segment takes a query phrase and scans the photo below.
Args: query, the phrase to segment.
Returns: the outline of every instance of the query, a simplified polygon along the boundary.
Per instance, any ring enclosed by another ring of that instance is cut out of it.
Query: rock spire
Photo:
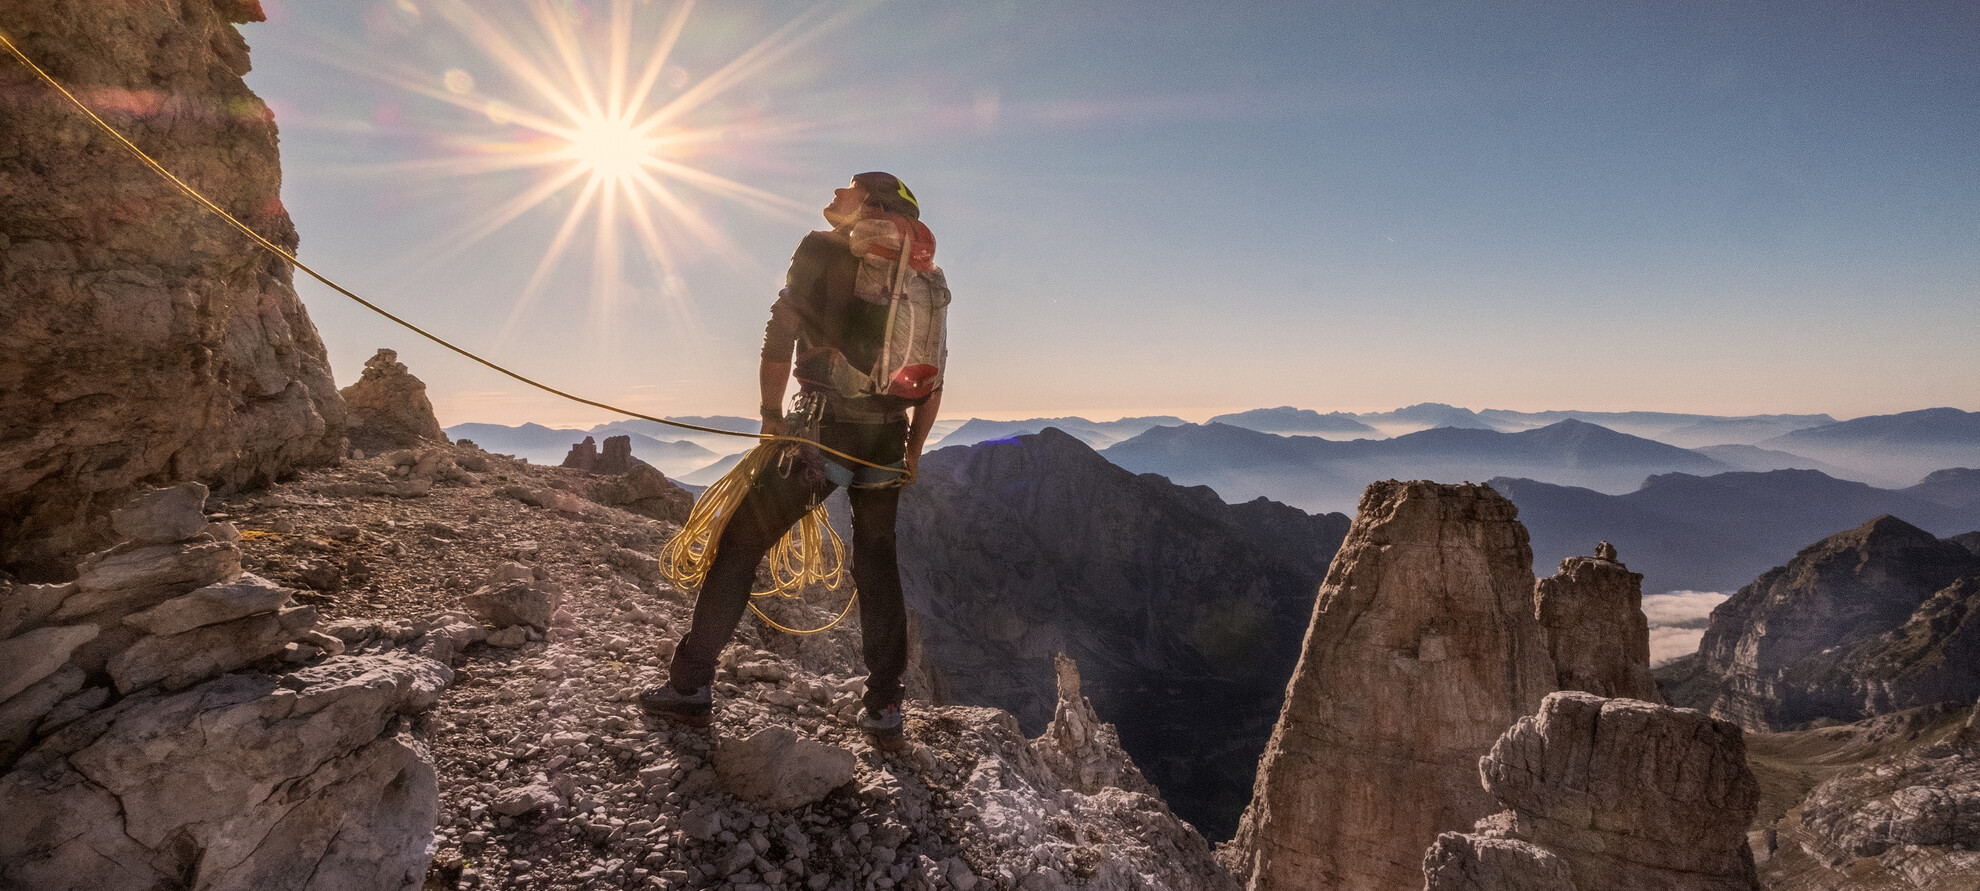
[[[1632,572],[1615,558],[1615,548],[1602,541],[1595,557],[1575,556],[1564,559],[1554,577],[1538,579],[1535,589],[1535,615],[1542,628],[1560,690],[1578,690],[1605,697],[1622,697],[1656,703],[1665,702],[1649,668],[1648,621],[1641,608],[1643,574]]]
[[[1477,763],[1501,733],[1553,691],[1555,677],[1533,609],[1532,553],[1513,504],[1487,486],[1386,481],[1368,487],[1346,540],[1321,587],[1299,662],[1237,837],[1222,853],[1241,881],[1253,888],[1389,889],[1419,886],[1423,850],[1443,831],[1462,830],[1495,808],[1477,782]]]

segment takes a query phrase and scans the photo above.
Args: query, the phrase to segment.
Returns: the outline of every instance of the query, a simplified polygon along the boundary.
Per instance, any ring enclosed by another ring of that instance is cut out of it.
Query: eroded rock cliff
[[[1347,537],[1322,586],[1282,711],[1259,771],[1254,796],[1234,841],[1219,854],[1251,888],[1396,889],[1420,884],[1423,850],[1443,831],[1461,831],[1496,808],[1477,782],[1477,762],[1506,728],[1536,710],[1556,678],[1534,615],[1532,554],[1512,503],[1485,486],[1387,481],[1368,487]]]
[[[110,542],[106,512],[142,487],[198,479],[219,488],[265,483],[298,465],[337,458],[346,419],[319,338],[291,285],[291,268],[161,181],[26,69],[9,58],[0,67],[0,304],[0,550],[0,565],[30,577],[59,578],[78,553]],[[166,4],[112,4],[65,0],[0,0],[0,19],[18,46],[158,161],[250,226],[290,249],[298,240],[281,202],[275,125],[267,108],[241,81],[249,66],[247,44],[232,24],[262,17],[254,0],[196,0]]]
[[[1763,574],[1715,610],[1700,649],[1711,713],[1753,730],[1780,730],[1821,718],[1851,721],[1876,713],[1951,699],[1972,700],[1980,690],[1962,687],[1980,679],[1969,665],[1943,664],[1947,651],[1971,652],[1977,630],[1968,619],[1974,585],[1954,586],[1959,579],[1980,574],[1980,556],[1893,517],[1885,516],[1809,546],[1786,565]]]
[[[1747,764],[1740,728],[1695,711],[1569,691],[1549,695],[1537,715],[1520,719],[1478,764],[1485,787],[1506,809],[1479,822],[1476,833],[1445,833],[1422,859],[1426,891],[1597,891],[1601,889],[1659,889],[1663,891],[1757,891],[1759,886],[1746,832],[1758,805],[1759,789]]]

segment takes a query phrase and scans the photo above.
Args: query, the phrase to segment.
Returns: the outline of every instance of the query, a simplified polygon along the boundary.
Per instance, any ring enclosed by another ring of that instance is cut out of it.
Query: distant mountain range
[[[1186,424],[1183,419],[1171,416],[1126,417],[1115,421],[1097,422],[1078,417],[1044,418],[1010,421],[970,419],[957,428],[938,439],[931,437],[931,444],[942,447],[974,445],[981,442],[1039,433],[1048,428],[1055,428],[1094,448],[1102,448],[1138,434],[1153,427]]]
[[[1648,475],[1678,471],[1707,474],[1732,470],[1734,465],[1699,453],[1571,419],[1514,434],[1476,428],[1439,427],[1384,440],[1331,441],[1309,436],[1285,437],[1219,424],[1156,428],[1103,450],[1106,458],[1132,471],[1159,473],[1179,483],[1210,486],[1228,500],[1270,497],[1307,510],[1352,510],[1368,483],[1382,479],[1430,479],[1449,482],[1480,481],[1495,476],[1519,476],[1619,493],[1636,488]]]
[[[1212,486],[1224,499],[1272,498],[1309,510],[1352,510],[1363,488],[1378,478],[1427,478],[1454,482],[1505,476],[1623,495],[1654,474],[1811,470],[1888,489],[1910,486],[1935,471],[1980,467],[1980,413],[1938,408],[1838,422],[1827,415],[1712,416],[1687,413],[1475,410],[1438,403],[1422,403],[1387,412],[1323,413],[1287,406],[1227,414],[1199,426],[1168,415],[1096,421],[1076,416],[1011,420],[945,418],[938,423],[929,448],[976,444],[1057,428],[1133,471],[1160,473],[1181,484]],[[746,440],[634,420],[599,425],[589,430],[462,423],[446,431],[495,451],[553,465],[583,436],[632,435],[634,455],[690,485],[713,482],[752,444]],[[756,418],[711,416],[674,419],[724,430],[755,432]]]
[[[598,425],[588,430],[553,428],[531,423],[515,427],[490,424],[468,423],[446,428],[444,432],[453,440],[468,439],[487,452],[513,455],[535,464],[556,466],[562,462],[572,447],[588,436],[600,443],[609,436],[624,435],[630,436],[633,455],[671,477],[688,473],[718,460],[722,454],[681,436],[668,441],[657,438],[654,433],[681,432],[676,428],[644,421],[626,421]],[[737,439],[738,450],[747,448],[750,442]]]
[[[1959,467],[1980,467],[1980,413],[1948,408],[1936,408],[1890,415],[1874,416],[1798,430],[1761,441],[1758,445],[1819,459],[1849,469],[1854,477],[1881,486],[1905,486],[1934,470]]]
[[[1980,529],[1980,502],[1971,501],[1973,471],[1943,474],[1904,490],[1883,489],[1806,470],[1779,470],[1764,473],[1734,472],[1703,476],[1679,473],[1654,475],[1637,491],[1616,495],[1525,479],[1495,478],[1488,482],[1515,503],[1530,534],[1537,568],[1546,570],[1566,556],[1584,553],[1599,539],[1612,542],[1631,569],[1645,574],[1644,591],[1685,590],[1731,591],[1792,557],[1801,547],[1838,529],[1854,527],[1881,515],[1894,515],[1941,538]]]

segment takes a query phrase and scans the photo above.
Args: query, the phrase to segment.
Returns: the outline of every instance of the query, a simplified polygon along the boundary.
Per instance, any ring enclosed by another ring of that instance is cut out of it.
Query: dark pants
[[[836,487],[827,482],[823,492],[806,486],[795,472],[787,479],[772,466],[761,472],[719,539],[717,552],[695,606],[691,628],[678,644],[670,668],[670,683],[678,689],[698,688],[712,683],[721,650],[727,645],[747,606],[759,563],[787,529],[804,515],[814,495],[822,497]],[[896,552],[895,529],[900,487],[869,489],[854,487],[848,493],[853,515],[852,574],[859,602],[864,662],[868,672],[864,704],[876,711],[901,700],[901,680],[907,661],[906,620]],[[823,423],[819,440],[829,446],[883,465],[900,460],[905,447],[905,422],[877,425]]]

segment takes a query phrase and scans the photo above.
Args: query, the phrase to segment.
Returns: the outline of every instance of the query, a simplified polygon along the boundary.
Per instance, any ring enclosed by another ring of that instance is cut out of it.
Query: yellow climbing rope
[[[664,546],[660,555],[661,570],[676,587],[698,590],[704,584],[723,532],[760,474],[777,471],[771,466],[790,445],[767,443],[757,446],[719,480],[703,491],[677,534]],[[750,592],[752,597],[777,596],[795,599],[814,584],[836,591],[845,580],[843,540],[830,525],[823,502],[810,508],[794,527],[786,531],[769,555],[771,590]],[[748,605],[758,618],[775,629],[791,634],[817,634],[837,626],[850,612],[857,596],[856,590],[832,621],[818,628],[800,629],[785,626],[769,616],[753,602]]]
[[[110,137],[168,183],[259,245],[338,293],[435,344],[526,385],[572,401],[638,419],[700,432],[760,440],[748,456],[698,499],[686,525],[663,550],[663,564],[677,585],[699,587],[723,530],[755,478],[781,450],[807,445],[859,465],[905,474],[905,470],[860,459],[805,437],[745,433],[680,422],[637,412],[569,393],[525,376],[441,338],[367,300],[305,264],[285,248],[268,239],[172,173],[96,113],[24,53],[4,32],[0,32],[0,45]],[[836,589],[843,580],[843,542],[825,519],[823,504],[816,505],[778,544],[771,555],[773,588],[769,593],[793,598],[813,583]],[[851,597],[834,621],[818,629],[800,630],[780,625],[751,603],[751,608],[765,623],[788,633],[811,634],[834,628],[851,611]]]

